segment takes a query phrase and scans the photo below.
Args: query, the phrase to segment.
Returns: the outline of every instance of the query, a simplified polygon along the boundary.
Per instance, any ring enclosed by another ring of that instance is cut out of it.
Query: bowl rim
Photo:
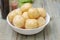
[[[50,21],[50,17],[48,13],[46,13],[49,18],[47,23],[40,27],[32,29],[25,29],[19,28],[13,25],[9,22],[8,15],[7,17],[7,21],[9,25],[13,28],[15,28],[21,30],[34,30],[39,29],[46,26],[49,22]]]

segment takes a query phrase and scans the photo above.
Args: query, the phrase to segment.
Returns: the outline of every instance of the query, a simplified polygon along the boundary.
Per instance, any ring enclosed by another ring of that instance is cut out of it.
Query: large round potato
[[[24,12],[22,15],[26,21],[26,19],[29,19],[28,14],[28,12]]]
[[[15,10],[9,13],[8,16],[9,21],[12,23],[13,18],[17,15],[21,15],[22,13],[19,9],[17,10]]]
[[[21,7],[21,11],[24,12],[29,10],[32,6],[32,4],[30,3],[26,3]]]
[[[28,12],[29,19],[30,18],[34,19],[32,18],[38,18],[40,15],[39,11],[35,8],[30,8]]]
[[[37,8],[39,12],[41,17],[46,17],[46,12],[44,8]]]
[[[25,22],[23,17],[20,15],[16,15],[13,20],[13,25],[17,27],[22,28],[24,27],[24,22]]]
[[[36,28],[38,27],[38,23],[36,19],[27,19],[25,25],[26,30],[27,29],[31,29]]]
[[[39,17],[38,22],[39,26],[41,26],[45,24],[45,19],[43,17]]]

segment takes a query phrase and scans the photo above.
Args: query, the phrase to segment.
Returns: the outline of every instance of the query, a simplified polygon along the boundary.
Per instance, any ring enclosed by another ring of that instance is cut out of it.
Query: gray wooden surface
[[[8,24],[7,23],[5,19],[4,21],[1,17],[1,12],[0,15],[0,40],[60,40],[60,0],[34,0],[33,8],[34,7],[44,7],[49,14],[51,18],[50,22],[46,27],[44,30],[37,34],[29,36],[25,35],[22,35],[12,30]]]

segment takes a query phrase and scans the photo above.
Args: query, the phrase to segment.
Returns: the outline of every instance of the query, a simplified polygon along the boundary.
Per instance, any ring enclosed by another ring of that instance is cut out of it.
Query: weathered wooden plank
[[[35,35],[29,35],[31,36],[27,36],[27,40],[35,40],[35,38],[36,40]]]
[[[24,35],[18,34],[17,39],[18,40],[44,40],[44,38],[43,31],[39,33],[34,35]]]
[[[45,40],[60,40],[60,36],[59,38],[60,34],[60,30],[59,32],[60,25],[60,21],[59,23],[60,19],[59,18],[55,18],[52,22],[51,20],[48,26],[47,24],[47,27],[45,29]],[[56,21],[57,19],[57,23]]]
[[[22,35],[22,34],[17,33],[17,37],[16,40],[23,40],[27,37]],[[25,37],[25,38],[24,39],[24,37]]]
[[[44,32],[43,31],[45,30],[41,31],[40,33],[36,34],[36,38],[35,36],[36,40],[44,40]]]
[[[13,31],[9,26],[6,21],[7,20],[0,19],[0,40],[16,40],[16,32]]]
[[[54,1],[54,2],[50,0],[51,1],[45,1],[46,4],[47,2],[46,7],[47,11],[51,17],[59,17],[60,16],[59,13],[60,7],[58,6],[59,4],[60,3],[58,3]],[[58,5],[57,5],[57,4],[58,4]]]
[[[59,5],[60,3],[56,2],[56,0],[45,0],[46,6],[45,7],[47,11],[51,17],[52,19],[45,29],[44,31],[45,33],[45,40],[60,40],[60,36],[59,38],[60,32],[59,30],[60,26],[60,10],[59,12],[60,8]],[[58,1],[59,0],[57,0],[57,1]]]

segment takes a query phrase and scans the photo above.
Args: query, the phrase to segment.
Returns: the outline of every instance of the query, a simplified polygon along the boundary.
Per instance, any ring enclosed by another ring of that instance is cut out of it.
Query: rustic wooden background
[[[1,0],[0,1],[0,9],[1,7]]]
[[[46,27],[44,30],[37,34],[29,36],[25,35],[22,35],[12,30],[8,24],[7,23],[5,19],[4,21],[1,17],[1,12],[0,15],[0,40],[60,40],[60,0],[34,0],[33,7],[44,7],[49,14],[51,18],[50,22]]]

